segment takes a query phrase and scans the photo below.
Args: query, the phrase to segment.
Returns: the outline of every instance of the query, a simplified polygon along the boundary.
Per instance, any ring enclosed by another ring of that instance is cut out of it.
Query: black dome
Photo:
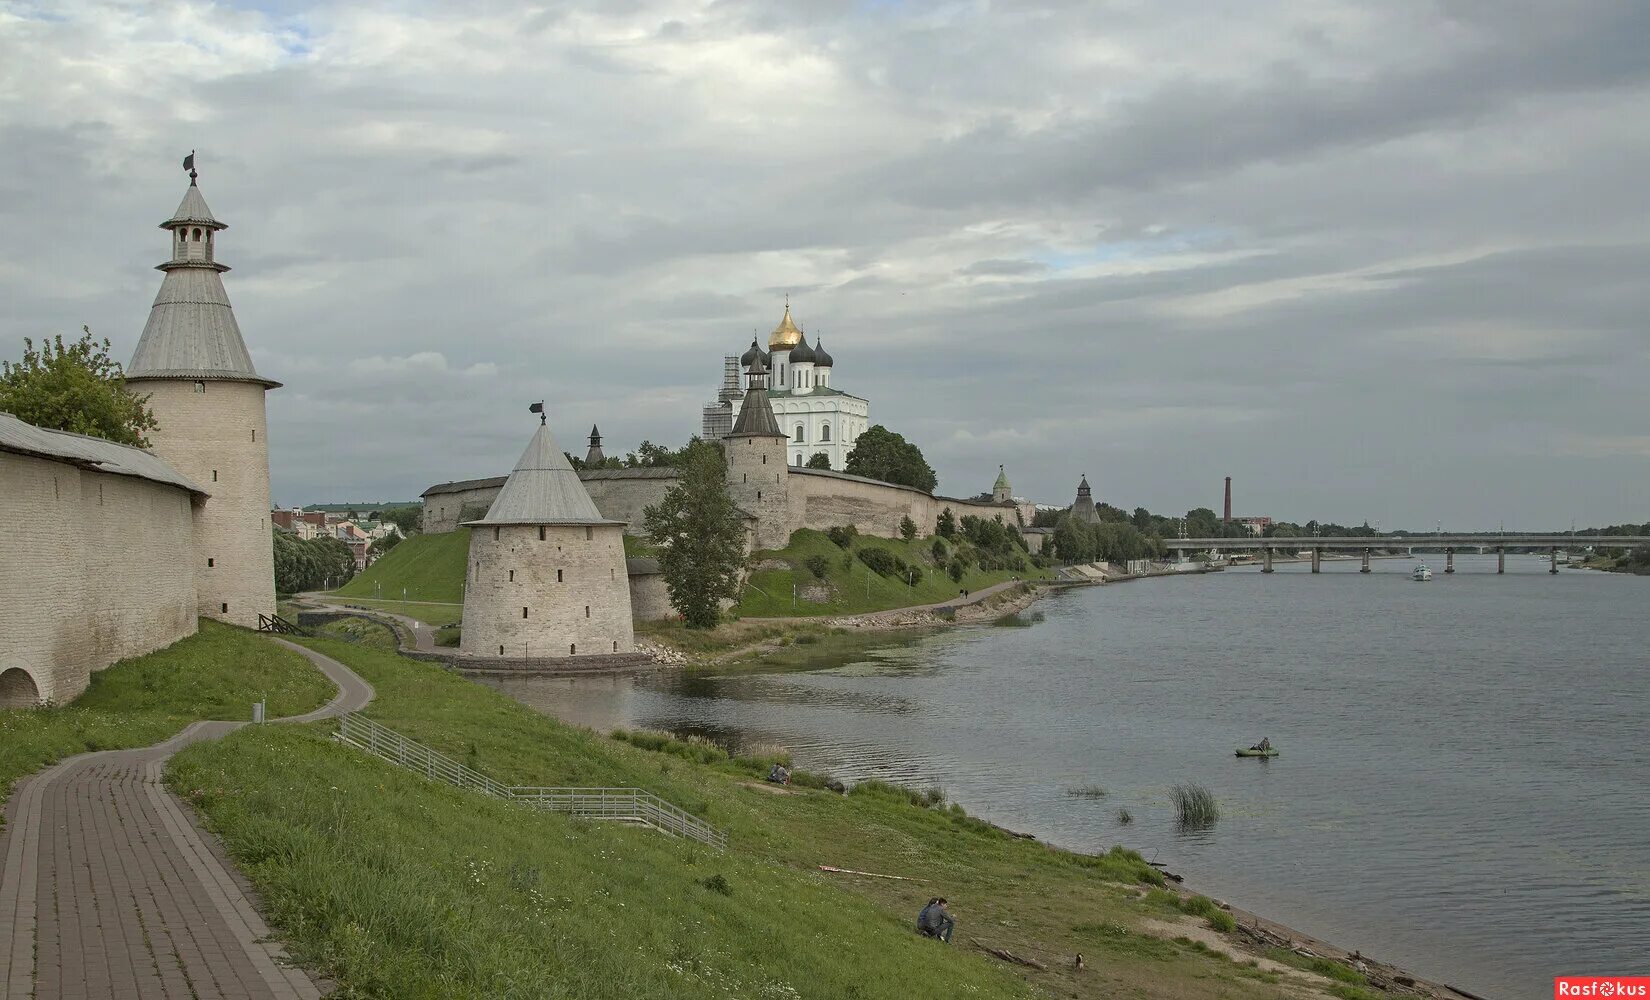
[[[822,348],[820,340],[816,336],[816,342],[813,351],[816,366],[821,367],[832,367],[834,358]]]

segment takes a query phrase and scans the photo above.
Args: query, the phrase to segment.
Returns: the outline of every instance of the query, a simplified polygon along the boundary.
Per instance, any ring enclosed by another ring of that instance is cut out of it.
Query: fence
[[[594,820],[614,821],[643,826],[725,850],[727,834],[652,793],[636,788],[538,787],[506,786],[430,748],[354,713],[340,716],[336,740],[439,781],[536,808]]]

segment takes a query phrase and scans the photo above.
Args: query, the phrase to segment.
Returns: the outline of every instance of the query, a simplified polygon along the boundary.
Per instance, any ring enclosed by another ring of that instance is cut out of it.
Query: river
[[[702,678],[534,679],[499,683],[523,701],[578,724],[707,732],[725,741],[782,744],[802,767],[851,779],[874,776],[943,789],[975,814],[1067,847],[1092,851],[1122,842],[1186,876],[1187,885],[1338,944],[1495,998],[1549,995],[1554,974],[1650,972],[1650,667],[1650,579],[1568,570],[1551,578],[1544,558],[1510,555],[1507,575],[1495,575],[1493,557],[1457,557],[1457,574],[1445,577],[1439,556],[1431,583],[1411,582],[1408,560],[1378,561],[1368,576],[1353,562],[1326,562],[1320,576],[1291,564],[1268,576],[1249,569],[1065,591],[1036,604],[1033,626],[957,629],[898,642],[846,664],[809,671]],[[1192,780],[1213,790],[1223,813],[1211,830],[1177,831],[1167,789]],[[1268,735],[1283,752],[1276,760],[1236,759],[1231,751]],[[1104,798],[1072,796],[1069,788],[1101,785]]]

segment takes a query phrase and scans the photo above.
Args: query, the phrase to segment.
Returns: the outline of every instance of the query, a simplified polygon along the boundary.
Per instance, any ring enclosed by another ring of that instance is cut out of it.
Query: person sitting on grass
[[[768,781],[783,785],[789,785],[790,781],[790,774],[789,770],[777,762],[773,764],[767,779]]]
[[[933,897],[920,913],[917,922],[917,929],[923,936],[936,938],[946,943],[950,942],[956,922],[947,909],[947,900],[943,897]]]

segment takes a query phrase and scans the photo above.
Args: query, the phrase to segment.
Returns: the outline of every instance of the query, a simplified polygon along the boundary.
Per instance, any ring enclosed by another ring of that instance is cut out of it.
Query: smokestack
[[[1232,480],[1230,476],[1225,477],[1224,502],[1224,523],[1230,524],[1232,520]]]

